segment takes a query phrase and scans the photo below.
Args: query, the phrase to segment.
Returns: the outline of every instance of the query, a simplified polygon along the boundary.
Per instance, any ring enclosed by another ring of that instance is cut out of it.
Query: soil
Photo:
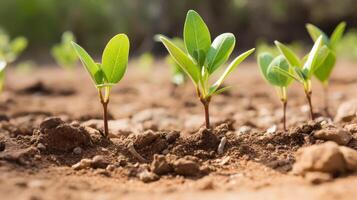
[[[330,125],[339,128],[352,126],[357,120],[353,117],[343,122],[333,122],[324,115],[322,88],[318,82],[314,82],[313,99],[317,120],[309,122],[309,112],[301,86],[295,84],[290,88],[287,117],[289,130],[285,132],[281,124],[282,106],[273,89],[262,80],[255,62],[244,64],[227,80],[226,84],[235,86],[232,90],[212,98],[210,106],[212,129],[205,129],[203,108],[196,96],[193,86],[189,83],[175,88],[170,82],[168,67],[159,60],[150,74],[139,69],[134,62],[130,63],[128,73],[119,84],[113,88],[109,105],[110,122],[109,120],[110,139],[103,138],[100,134],[103,130],[101,105],[96,90],[84,70],[79,67],[73,71],[65,71],[57,67],[49,66],[40,67],[30,74],[19,74],[12,70],[8,71],[6,90],[0,95],[0,193],[1,199],[191,199],[354,199],[356,195],[357,173],[349,172],[337,174],[327,181],[313,182],[302,176],[294,175],[291,171],[296,160],[296,153],[300,148],[325,143],[315,135],[324,136],[315,132],[332,129],[323,125],[328,121]],[[338,106],[347,101],[356,99],[357,71],[353,63],[339,62],[331,80],[330,95],[330,112],[335,117]],[[355,135],[346,142],[345,146],[357,150],[356,131],[350,131]],[[335,139],[331,132],[327,132],[328,137]]]

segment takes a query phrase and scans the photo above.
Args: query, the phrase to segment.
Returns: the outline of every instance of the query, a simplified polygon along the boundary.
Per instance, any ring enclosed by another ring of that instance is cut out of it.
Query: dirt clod
[[[41,122],[39,135],[35,134],[34,136],[37,137],[37,143],[41,143],[45,146],[48,151],[53,152],[58,151],[67,152],[71,151],[76,147],[81,146],[85,147],[91,144],[91,140],[89,135],[83,127],[76,127],[71,125],[64,122],[60,119],[56,117],[46,118],[42,123]]]
[[[341,146],[340,145],[340,150],[342,153],[346,162],[346,164],[347,170],[352,171],[357,171],[357,151],[353,149],[347,147]]]
[[[105,157],[101,155],[97,155],[92,158],[91,166],[94,168],[100,168],[104,169],[108,166],[109,162],[110,161],[107,161]]]
[[[304,147],[298,150],[296,157],[296,162],[293,167],[293,174],[299,174],[304,175],[308,172],[320,172],[329,173],[334,175],[339,174],[345,172],[346,167],[344,158],[342,153],[340,152],[339,147],[336,143],[332,142],[327,142],[325,143],[308,147]]]
[[[355,118],[356,117],[357,109],[357,100],[354,99],[343,103],[338,107],[337,113],[334,119],[334,121],[339,122],[348,122]]]
[[[167,174],[173,171],[173,169],[170,165],[168,161],[167,161],[165,156],[156,154],[155,153],[153,162],[151,164],[151,171],[155,173],[155,174],[162,175]]]
[[[315,132],[314,135],[315,138],[323,140],[327,140],[336,142],[338,144],[343,145],[347,145],[350,141],[352,138],[352,137],[351,133],[343,129],[339,128],[329,128],[327,129],[323,129]]]
[[[149,170],[145,170],[141,172],[138,175],[139,179],[145,183],[153,182],[159,180],[159,176],[152,172],[147,171]]]
[[[90,159],[82,159],[81,161],[73,165],[72,166],[73,169],[75,170],[79,170],[89,168],[91,166],[92,160]]]
[[[306,173],[305,178],[307,180],[311,183],[314,184],[319,184],[330,181],[334,178],[330,175],[332,174],[320,172],[308,172],[310,173]]]
[[[178,159],[174,163],[173,161],[173,166],[175,173],[185,176],[198,176],[200,173],[200,167],[198,163],[197,162],[190,159],[186,159],[188,158],[186,157]]]

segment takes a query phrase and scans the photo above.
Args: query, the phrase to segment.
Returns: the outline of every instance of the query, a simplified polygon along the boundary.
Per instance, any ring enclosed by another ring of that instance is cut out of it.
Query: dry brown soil
[[[280,131],[281,106],[274,90],[261,79],[256,63],[251,62],[242,66],[225,82],[235,86],[232,90],[213,98],[211,105],[211,116],[214,130],[203,130],[203,109],[195,95],[195,91],[191,83],[175,88],[170,84],[168,67],[160,61],[156,63],[153,72],[143,72],[132,62],[124,79],[113,88],[109,106],[110,117],[115,123],[111,124],[112,138],[108,140],[101,138],[99,133],[101,124],[92,119],[101,119],[101,106],[95,89],[85,71],[80,67],[72,72],[64,71],[57,67],[42,67],[29,74],[21,74],[9,69],[6,90],[0,97],[0,199],[29,199],[33,200],[48,199],[94,199],[98,200],[115,199],[296,199],[357,199],[357,174],[340,175],[331,181],[319,184],[313,184],[299,176],[294,176],[290,172],[295,160],[294,154],[301,147],[319,143],[310,134],[321,128],[317,122],[307,122],[309,117],[302,88],[295,83],[289,91],[288,118],[289,132]],[[357,97],[357,70],[355,64],[348,62],[339,62],[331,81],[330,100],[332,116],[341,103]],[[323,115],[322,106],[322,90],[318,82],[313,83],[313,101],[317,115]],[[85,158],[91,159],[95,156],[100,156],[99,161],[84,169],[76,170],[70,167]],[[227,141],[223,153],[219,154],[217,149],[222,137],[226,137]],[[168,166],[158,169],[152,162],[163,158]],[[131,144],[144,159],[142,160],[136,157],[127,149]],[[278,131],[269,134],[265,131],[274,125],[278,125]],[[42,123],[47,117],[60,117],[49,121]],[[350,147],[356,148],[356,142],[351,142]],[[79,152],[73,153],[75,147],[80,147]],[[159,170],[156,175],[154,170]]]

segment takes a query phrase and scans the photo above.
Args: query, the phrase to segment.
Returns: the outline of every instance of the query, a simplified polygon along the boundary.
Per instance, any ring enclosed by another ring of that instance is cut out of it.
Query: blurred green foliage
[[[337,54],[343,58],[355,61],[357,60],[357,30],[355,29],[348,31],[341,40],[339,44],[337,46]]]
[[[71,41],[76,42],[76,40],[72,32],[68,31],[67,31],[65,32],[64,32],[61,39],[61,43],[54,45],[51,50],[51,53],[57,64],[65,68],[66,69],[73,69],[75,66],[78,60],[77,54],[76,53],[72,46]]]
[[[2,60],[6,62],[7,64],[10,63],[14,62],[17,58],[23,51],[27,46],[28,43],[26,38],[19,36],[21,37],[17,37],[11,40],[9,35],[4,31],[0,29],[0,60]]]
[[[99,55],[106,42],[112,35],[123,32],[129,35],[132,41],[132,49],[139,54],[148,51],[163,51],[162,47],[151,40],[156,33],[162,33],[172,36],[182,31],[182,26],[187,10],[194,9],[201,13],[211,28],[214,36],[221,32],[232,32],[240,38],[240,47],[249,47],[256,43],[255,39],[261,37],[270,42],[276,39],[289,43],[295,39],[309,41],[304,28],[305,23],[312,22],[328,32],[333,29],[337,21],[346,20],[350,27],[357,23],[357,12],[355,12],[355,0],[226,0],[110,0],[0,0],[0,26],[4,27],[12,36],[23,35],[30,41],[30,52],[37,54],[40,59],[59,39],[64,31],[71,30],[81,44],[92,53]]]

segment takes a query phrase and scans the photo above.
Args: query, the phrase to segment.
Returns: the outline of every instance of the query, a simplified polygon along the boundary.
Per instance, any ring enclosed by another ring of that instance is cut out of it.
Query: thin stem
[[[110,91],[110,87],[108,90],[106,86],[105,90],[105,94],[103,98],[103,95],[101,89],[98,89],[100,99],[103,109],[103,115],[104,131],[103,137],[107,138],[109,134],[108,121],[108,110],[109,96],[108,92]]]
[[[204,107],[205,117],[205,125],[208,130],[210,127],[210,121],[209,112],[209,108],[210,98],[204,99],[202,98],[200,99]]]
[[[283,120],[283,125],[284,131],[287,131],[286,120],[286,115],[287,105],[287,101],[285,100],[282,101],[283,105],[283,118],[282,122]]]
[[[314,115],[312,103],[311,97],[312,93],[311,91],[309,92],[305,92],[309,105],[310,109],[310,114],[311,120],[314,120]]]

